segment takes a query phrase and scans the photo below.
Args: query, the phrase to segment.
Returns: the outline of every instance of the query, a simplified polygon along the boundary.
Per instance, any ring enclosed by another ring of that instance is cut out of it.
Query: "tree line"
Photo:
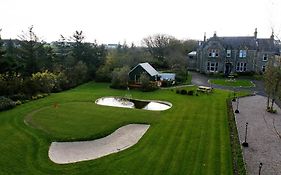
[[[187,68],[186,55],[197,47],[197,41],[191,40],[178,40],[172,36],[161,34],[146,37],[142,41],[142,46],[136,46],[133,44],[129,46],[125,43],[119,44],[116,49],[109,49],[103,44],[85,42],[85,34],[81,31],[75,31],[73,35],[69,37],[61,36],[59,40],[51,43],[47,43],[39,38],[35,33],[32,25],[28,30],[19,35],[18,39],[2,40],[0,35],[0,96],[11,98],[15,100],[30,98],[38,94],[46,93],[57,92],[71,88],[91,80],[109,82],[118,86],[126,81],[126,76],[130,69],[141,62],[148,62],[158,69],[177,72],[179,76],[185,73]]]

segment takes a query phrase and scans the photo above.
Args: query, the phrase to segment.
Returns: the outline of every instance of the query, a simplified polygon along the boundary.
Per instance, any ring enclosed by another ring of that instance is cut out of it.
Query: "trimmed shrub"
[[[164,87],[168,87],[172,86],[172,81],[163,80],[161,86]]]
[[[16,103],[10,99],[5,97],[0,97],[0,111],[2,111],[10,109],[15,107],[16,105]]]
[[[192,90],[188,91],[187,95],[191,95],[191,96],[195,93],[193,92],[195,91]]]
[[[183,89],[179,92],[183,95],[186,95],[187,93],[188,92],[184,89]]]

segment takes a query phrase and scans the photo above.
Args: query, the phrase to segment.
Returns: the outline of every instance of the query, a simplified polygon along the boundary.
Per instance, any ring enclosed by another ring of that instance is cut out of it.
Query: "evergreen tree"
[[[3,43],[1,36],[1,30],[3,29],[0,29],[0,73],[1,73],[5,72],[6,68],[6,61],[4,55],[5,55],[5,51]]]
[[[33,26],[29,27],[29,28],[27,33],[23,33],[20,37],[21,41],[20,40],[19,56],[22,61],[23,61],[25,70],[23,73],[27,75],[31,75],[33,73],[40,71],[39,62],[39,51],[43,46],[44,45],[43,43],[39,41],[39,39],[35,33],[33,31]]]

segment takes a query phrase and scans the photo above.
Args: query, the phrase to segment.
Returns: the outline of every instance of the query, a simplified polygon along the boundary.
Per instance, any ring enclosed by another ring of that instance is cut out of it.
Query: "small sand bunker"
[[[171,105],[166,105],[168,104],[157,102],[152,102],[154,101],[150,102],[142,109],[154,111],[161,111],[166,110],[171,108]]]
[[[91,141],[67,142],[53,142],[49,149],[49,156],[52,161],[59,164],[65,164],[78,162],[87,160],[91,160],[95,159],[114,153],[124,150],[136,144],[145,133],[151,125],[137,124],[129,124],[118,129],[111,134],[103,138]]]

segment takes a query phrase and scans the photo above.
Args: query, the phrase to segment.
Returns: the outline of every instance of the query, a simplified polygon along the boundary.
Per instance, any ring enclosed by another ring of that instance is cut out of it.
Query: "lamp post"
[[[248,122],[246,122],[246,126],[245,135],[244,143],[243,141],[242,146],[247,147],[248,147],[247,138],[247,134]]]
[[[261,162],[259,165],[259,175],[261,174],[261,170],[263,165]]]
[[[235,113],[239,113],[239,108],[238,110],[239,102],[239,97],[235,98],[237,99],[236,102],[237,100],[236,104],[236,108]]]

